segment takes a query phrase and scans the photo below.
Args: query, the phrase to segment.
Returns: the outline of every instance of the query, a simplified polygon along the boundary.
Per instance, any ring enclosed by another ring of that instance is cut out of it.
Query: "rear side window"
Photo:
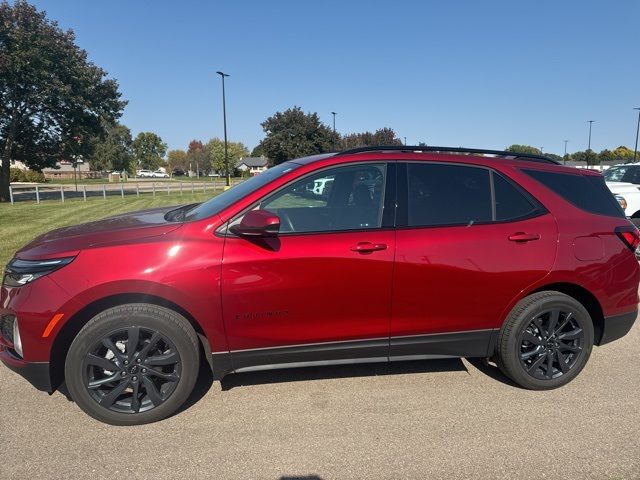
[[[495,195],[496,213],[496,221],[505,221],[518,219],[531,216],[537,213],[539,209],[520,189],[504,178],[501,175],[493,173],[493,178]]]
[[[492,221],[492,203],[489,170],[481,168],[451,165],[408,163],[408,226],[471,225],[475,223],[484,223]]]
[[[624,213],[608,188],[607,188],[603,177],[598,176],[550,172],[546,171],[528,170],[524,170],[524,172],[550,189],[577,207],[588,212],[595,214],[617,217],[625,217]]]

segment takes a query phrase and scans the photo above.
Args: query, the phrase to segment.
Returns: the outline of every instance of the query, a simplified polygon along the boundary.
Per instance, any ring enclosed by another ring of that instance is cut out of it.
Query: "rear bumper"
[[[49,362],[26,362],[12,354],[10,349],[4,348],[0,345],[0,360],[6,367],[22,376],[28,381],[37,389],[51,393],[52,391],[50,377],[50,366]]]
[[[616,340],[622,337],[628,333],[632,327],[638,315],[638,311],[634,309],[634,311],[624,314],[607,317],[604,320],[603,328],[601,333],[600,338],[596,338],[595,344],[600,346]]]

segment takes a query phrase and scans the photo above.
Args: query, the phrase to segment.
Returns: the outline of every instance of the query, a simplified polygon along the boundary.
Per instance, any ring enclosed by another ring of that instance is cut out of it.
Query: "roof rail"
[[[339,152],[336,154],[344,155],[368,152],[400,151],[403,152],[431,152],[454,153],[477,154],[482,154],[509,157],[513,159],[520,159],[537,162],[556,164],[561,164],[557,161],[544,155],[494,150],[479,149],[456,147],[428,146],[383,145],[381,146],[374,146],[360,147]]]

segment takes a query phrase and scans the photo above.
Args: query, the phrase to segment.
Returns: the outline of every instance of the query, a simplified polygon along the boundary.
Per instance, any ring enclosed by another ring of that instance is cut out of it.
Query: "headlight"
[[[627,203],[624,197],[620,195],[615,195],[615,197],[619,204],[623,210],[626,210],[627,206]]]
[[[67,257],[63,258],[42,260],[26,260],[15,258],[7,265],[3,281],[3,284],[10,287],[20,287],[54,271],[70,263],[76,257]]]

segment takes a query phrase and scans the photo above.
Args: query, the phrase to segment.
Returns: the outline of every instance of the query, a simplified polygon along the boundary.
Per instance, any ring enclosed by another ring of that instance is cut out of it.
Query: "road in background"
[[[588,365],[578,378],[560,390],[533,393],[514,386],[495,369],[463,360],[450,360],[350,366],[249,373],[228,376],[221,385],[203,377],[188,409],[159,423],[138,427],[111,427],[90,419],[60,393],[51,396],[36,391],[10,370],[0,367],[0,443],[2,450],[0,477],[14,479],[91,478],[294,479],[494,479],[640,479],[640,326],[638,322],[627,337],[595,350]]]

